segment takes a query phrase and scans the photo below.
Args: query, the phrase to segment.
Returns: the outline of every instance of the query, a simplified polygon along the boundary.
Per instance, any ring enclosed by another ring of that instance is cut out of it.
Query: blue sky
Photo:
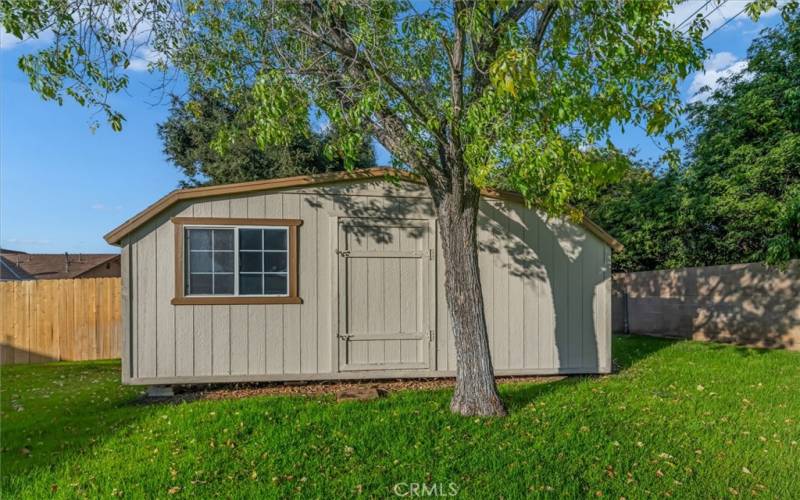
[[[93,133],[89,126],[96,117],[92,111],[66,100],[63,106],[43,101],[29,89],[26,79],[15,65],[20,54],[36,50],[43,42],[36,41],[20,42],[6,33],[0,33],[0,247],[42,253],[114,252],[119,250],[103,242],[103,235],[177,186],[180,174],[164,157],[155,126],[167,117],[167,100],[151,93],[157,78],[144,71],[131,71],[131,84],[126,93],[113,97],[113,105],[127,117],[123,131],[117,134],[104,124]],[[719,76],[743,69],[748,44],[763,27],[777,24],[781,18],[773,13],[754,23],[742,15],[706,39],[707,46],[715,52],[706,64],[706,72],[692,75],[683,85],[686,100],[693,98],[690,89],[714,83]],[[661,153],[644,132],[628,128],[624,134],[614,133],[614,142],[624,149],[637,148],[643,158],[656,157]],[[740,11],[745,2],[729,0],[709,17],[712,31]],[[699,0],[682,6],[672,17],[680,22],[705,2]],[[381,164],[389,162],[386,153],[379,150],[378,159]]]

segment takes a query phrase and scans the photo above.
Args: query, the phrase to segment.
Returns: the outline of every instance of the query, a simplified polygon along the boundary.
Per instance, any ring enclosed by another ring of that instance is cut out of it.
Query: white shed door
[[[431,308],[434,258],[433,251],[435,247],[431,222],[422,220],[405,220],[353,219],[340,219],[338,241],[338,335],[339,369],[343,371],[364,370],[429,369],[433,333]]]

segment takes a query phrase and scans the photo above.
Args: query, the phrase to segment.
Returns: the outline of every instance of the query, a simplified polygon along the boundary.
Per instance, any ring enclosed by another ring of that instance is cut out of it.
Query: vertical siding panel
[[[283,305],[284,317],[283,333],[284,341],[284,369],[285,373],[297,374],[301,372],[301,343],[300,339],[301,323],[301,305],[297,304],[291,304],[287,305]],[[283,217],[294,219],[299,218],[300,214],[300,196],[296,194],[283,194]]]
[[[123,244],[121,251],[121,286],[120,303],[121,333],[122,337],[121,342],[122,347],[121,352],[122,377],[123,381],[131,378],[131,343],[130,341],[132,316],[130,312],[131,299],[130,290],[131,283],[130,246],[127,242]],[[68,293],[65,293],[68,319],[71,315],[71,309],[70,302],[72,295]]]
[[[507,244],[508,230],[507,218],[503,213],[503,203],[498,201],[487,202],[499,216],[500,220],[492,220],[493,232],[493,244],[495,251],[493,255],[493,290],[491,302],[492,306],[493,342],[492,349],[493,365],[495,369],[507,369],[509,356],[508,321],[508,289],[509,285]]]
[[[138,359],[139,344],[138,340],[139,334],[139,307],[138,284],[138,242],[132,242],[130,245],[130,267],[129,271],[130,275],[131,299],[130,309],[131,313],[131,353],[130,357],[131,363],[131,377],[138,377]],[[77,329],[75,314],[73,312],[72,319],[73,328]],[[73,299],[77,300],[79,296],[75,295]]]
[[[212,356],[212,373],[216,375],[226,375],[230,373],[231,350],[230,313],[231,306],[227,305],[215,305],[211,307],[211,330],[212,340],[211,344]],[[212,203],[212,217],[231,217],[231,209],[232,201],[228,199],[217,200]]]
[[[594,303],[595,286],[600,282],[601,262],[599,246],[592,236],[588,235],[583,244],[582,258],[579,266],[581,273],[581,286],[579,290],[581,297],[581,345],[579,366],[588,370],[596,370],[599,361],[598,354],[598,340],[593,315],[595,308]]]
[[[541,250],[539,245],[537,217],[532,210],[522,210],[522,223],[525,227],[523,234],[523,240],[526,251],[530,252],[532,261],[528,267],[522,271],[523,275],[522,283],[523,319],[522,317],[523,329],[522,335],[524,349],[523,364],[525,368],[539,368],[539,325],[542,319],[539,313],[539,306],[538,285],[540,277],[543,273],[541,259]]]
[[[383,329],[387,332],[401,332],[400,307],[400,259],[391,259],[379,259],[385,261],[384,265],[381,295],[384,301],[384,322]],[[401,363],[401,341],[385,341],[384,346],[383,360],[387,363]],[[394,251],[400,250],[400,228],[388,228],[388,241],[384,249]]]
[[[230,307],[229,318],[229,334],[230,342],[229,351],[230,361],[229,370],[232,375],[240,375],[249,373],[249,344],[248,321],[248,305],[235,305]],[[248,217],[248,198],[235,198],[230,201],[230,217],[244,218]]]
[[[317,320],[318,292],[317,288],[318,268],[318,230],[316,197],[304,195],[298,196],[299,204],[300,218],[303,222],[299,229],[298,239],[299,249],[299,274],[298,278],[299,294],[304,303],[296,308],[302,310],[300,337],[300,368],[302,373],[318,373],[318,331]]]
[[[419,332],[419,316],[423,313],[417,309],[419,302],[418,295],[420,290],[419,275],[417,259],[401,259],[400,296],[400,310],[401,332]],[[410,340],[401,342],[401,361],[410,363],[418,361],[418,341]],[[419,250],[420,246],[414,239],[409,236],[408,231],[399,231],[400,250],[411,251]],[[362,309],[354,310],[353,322],[357,319]],[[356,280],[354,283],[364,283]]]
[[[332,360],[333,340],[332,325],[332,312],[331,307],[335,306],[333,299],[335,291],[331,290],[332,274],[331,264],[333,256],[332,240],[336,235],[331,235],[331,224],[327,213],[329,209],[330,202],[322,197],[315,195],[314,200],[319,207],[316,214],[317,234],[316,246],[317,250],[317,274],[316,279],[317,301],[317,351],[318,372],[323,373],[333,372]]]
[[[206,305],[197,305],[193,307],[193,338],[194,342],[193,363],[194,375],[210,375],[212,372],[212,326],[211,307]],[[211,201],[194,203],[193,213],[195,217],[213,217],[213,206],[215,202]]]
[[[581,367],[582,335],[582,279],[582,261],[585,257],[584,253],[584,249],[576,250],[577,256],[572,260],[566,259],[565,261],[567,268],[568,318],[569,329],[568,342],[568,367],[573,368]]]
[[[266,319],[266,310],[264,306],[256,306],[250,305],[248,308],[247,329],[249,338],[249,352],[248,373],[252,375],[264,374],[267,361],[267,349],[264,326]]]
[[[368,274],[366,259],[345,259],[347,272],[346,289],[346,298],[345,302],[347,309],[345,320],[345,332],[350,333],[362,334],[368,331],[368,318],[369,298],[367,286]],[[347,342],[347,356],[348,364],[355,363],[364,364],[368,362],[368,350],[366,344],[359,342]],[[346,236],[347,244],[347,250],[354,250],[361,251],[367,249],[365,238],[352,236],[352,231],[348,231]]]
[[[508,319],[508,367],[514,369],[524,368],[525,348],[526,350],[524,331],[525,312],[533,305],[528,302],[524,301],[524,274],[532,272],[535,268],[532,252],[525,243],[525,230],[521,214],[529,211],[519,204],[505,203],[509,214],[506,251],[508,262],[507,268],[508,280],[508,303],[506,312]]]
[[[486,212],[483,208],[479,213],[478,218],[477,238],[479,247],[478,252],[480,279],[483,292],[484,306],[489,344],[493,363],[496,363],[494,344],[495,329],[493,321],[494,277],[494,254],[496,250],[496,244],[492,232],[493,223],[490,217],[486,216]],[[485,208],[486,200],[481,200],[481,206]],[[495,369],[498,366],[494,364]]]
[[[241,375],[249,373],[249,352],[248,305],[233,305],[230,311],[230,330],[231,336],[230,357],[230,373],[233,375]]]
[[[157,314],[157,376],[164,377],[171,377],[176,375],[175,358],[175,308],[170,302],[174,296],[175,280],[174,258],[175,246],[174,242],[175,238],[174,225],[170,222],[165,220],[156,230],[157,263],[156,284],[155,290]]]
[[[194,344],[195,348],[194,355],[194,375],[199,376],[205,376],[213,374],[212,331],[212,310],[211,306],[195,306],[194,311]]]
[[[176,376],[192,376],[194,373],[194,321],[193,306],[182,305],[175,308],[175,321],[176,341],[175,354]]]
[[[367,330],[369,334],[381,333],[385,331],[384,314],[384,259],[366,258],[367,279],[365,283],[368,308],[366,310]],[[367,362],[379,364],[384,362],[384,342],[370,341],[367,348]],[[383,251],[383,243],[375,241],[382,237],[367,233],[365,237],[367,251]]]
[[[261,305],[247,305],[248,362],[248,374],[262,374],[268,371],[268,353],[273,347],[268,343],[267,338],[272,325],[266,323],[267,312],[269,308],[281,306]],[[247,197],[247,218],[280,217],[266,207],[276,198],[280,199],[280,194],[268,195],[259,194]]]
[[[284,365],[284,306],[280,305],[265,305],[265,324],[261,334],[266,336],[266,358],[265,362],[267,374],[281,374],[285,372]],[[282,218],[284,216],[283,209],[283,198],[281,193],[266,195],[265,200],[264,217]]]
[[[149,232],[137,242],[138,251],[137,272],[139,283],[139,312],[140,316],[139,335],[140,339],[139,360],[139,377],[156,377],[157,349],[156,297],[155,292],[156,287],[156,268],[157,264],[156,241],[156,232]],[[94,314],[92,310],[92,317],[88,323],[87,327],[94,329]]]
[[[175,306],[175,354],[176,376],[192,376],[194,373],[194,356],[195,350],[194,327],[194,306],[185,305]],[[188,205],[181,215],[188,216],[195,216],[194,205]],[[175,272],[185,272],[182,269]]]
[[[231,320],[230,316],[231,312],[231,306],[225,305],[214,305],[211,310],[212,322],[212,371],[214,375],[227,375],[231,373],[230,367],[231,359],[231,341],[230,330]]]
[[[550,246],[553,263],[553,274],[550,278],[550,284],[554,297],[553,301],[554,307],[555,329],[554,343],[557,357],[553,360],[561,368],[568,366],[569,346],[569,332],[570,334],[568,291],[569,284],[568,275],[568,260],[558,242],[557,235],[553,232]]]
[[[592,317],[597,343],[596,347],[597,365],[599,371],[606,372],[610,370],[610,363],[611,310],[611,291],[610,268],[610,248],[603,244],[600,249],[595,269],[596,283],[593,287],[593,298]]]
[[[542,266],[542,275],[537,281],[537,299],[538,305],[537,309],[538,325],[538,367],[553,368],[557,367],[558,357],[555,339],[556,333],[556,322],[561,319],[555,317],[555,297],[552,282],[555,277],[555,273],[553,253],[554,245],[551,231],[545,224],[543,220],[544,214],[534,211],[534,219],[536,226],[536,240]]]

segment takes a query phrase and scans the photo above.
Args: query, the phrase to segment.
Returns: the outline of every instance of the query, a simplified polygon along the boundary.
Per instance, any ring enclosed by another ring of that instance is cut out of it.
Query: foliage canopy
[[[616,270],[638,270],[762,261],[776,263],[800,257],[800,15],[794,13],[778,28],[765,30],[748,49],[748,70],[724,80],[708,100],[691,105],[689,118],[696,132],[689,143],[686,167],[655,175],[652,169],[636,167],[619,182],[606,187],[597,200],[586,205],[591,216],[624,243],[627,249],[615,261]]]
[[[321,132],[314,132],[308,128],[295,135],[287,146],[260,147],[249,133],[238,109],[217,97],[211,92],[200,92],[183,99],[174,96],[167,121],[158,125],[158,132],[163,142],[165,154],[187,178],[181,184],[188,186],[231,183],[318,173],[344,169],[344,161],[334,155],[326,155],[326,146],[330,143],[335,132],[329,128]],[[356,167],[374,167],[375,161],[371,143],[362,144],[355,162]],[[239,132],[230,141],[229,145],[221,150],[213,146],[222,130]]]

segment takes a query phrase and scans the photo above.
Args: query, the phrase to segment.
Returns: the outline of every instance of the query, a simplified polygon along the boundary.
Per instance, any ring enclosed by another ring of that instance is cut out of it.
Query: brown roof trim
[[[239,183],[174,190],[151,205],[104,236],[105,240],[111,245],[119,245],[121,240],[161,212],[179,201],[207,197],[242,193],[328,184],[357,180],[391,177],[397,177],[410,182],[421,183],[419,177],[407,171],[385,167],[352,170],[352,172],[335,172],[306,176],[299,176]],[[614,238],[585,216],[581,222],[585,228],[616,251],[621,251],[624,247]],[[486,197],[525,203],[524,199],[520,194],[490,189],[484,189],[481,194]]]

